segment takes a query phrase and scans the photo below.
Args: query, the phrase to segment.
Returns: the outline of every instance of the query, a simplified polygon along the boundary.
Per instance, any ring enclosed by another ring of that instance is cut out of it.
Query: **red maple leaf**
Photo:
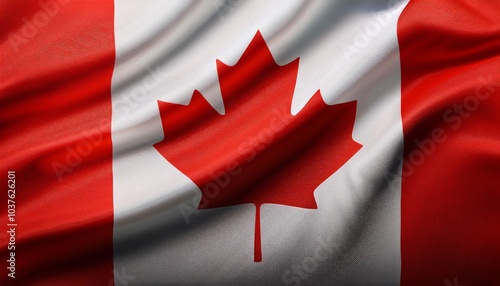
[[[277,65],[260,32],[257,33],[236,64],[231,67],[216,59],[217,70],[225,111],[221,116],[196,89],[188,106],[158,101],[164,133],[164,140],[153,145],[160,154],[186,175],[200,188],[202,195],[198,208],[204,209],[251,203],[256,206],[254,261],[261,261],[260,206],[265,203],[286,205],[312,209],[318,208],[313,193],[317,186],[334,173],[360,149],[361,145],[354,141],[351,136],[356,112],[356,101],[333,105],[326,105],[318,90],[304,108],[294,116],[290,113],[291,103],[297,77],[299,58],[283,66]]]

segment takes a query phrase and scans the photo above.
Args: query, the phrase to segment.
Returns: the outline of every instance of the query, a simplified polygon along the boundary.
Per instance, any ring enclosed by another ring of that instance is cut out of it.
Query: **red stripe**
[[[402,84],[402,118],[405,137],[402,192],[402,268],[401,285],[500,285],[500,179],[500,28],[500,1],[428,0],[423,1],[410,1],[399,19],[398,32],[401,60]]]
[[[113,224],[111,119],[111,78],[114,65],[113,1],[100,1],[34,0],[30,1],[0,1],[0,34],[2,38],[0,45],[0,127],[1,166],[0,171],[0,227],[2,235],[6,232],[7,214],[7,170],[15,170],[16,174],[16,278],[7,278],[6,260],[10,257],[4,237],[0,236],[0,284],[4,285],[13,281],[18,285],[107,285],[112,280],[113,260],[112,234]]]

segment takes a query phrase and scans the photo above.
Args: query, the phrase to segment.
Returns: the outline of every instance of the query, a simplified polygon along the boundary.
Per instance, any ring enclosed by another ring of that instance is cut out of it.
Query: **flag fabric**
[[[500,242],[500,2],[492,0],[329,1],[271,0],[144,1],[32,0],[0,3],[0,126],[1,184],[0,225],[1,285],[492,285],[499,285]]]

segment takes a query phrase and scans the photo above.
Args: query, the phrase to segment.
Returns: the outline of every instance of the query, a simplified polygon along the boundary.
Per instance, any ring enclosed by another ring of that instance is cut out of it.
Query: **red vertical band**
[[[111,78],[114,66],[113,1],[34,0],[30,1],[0,1],[0,34],[2,38],[0,45],[0,148],[1,155],[0,178],[0,284],[34,285],[107,285],[113,281],[113,250],[112,243],[113,223],[111,117]],[[7,249],[11,236],[1,236],[7,232],[7,170],[15,170],[15,210],[15,279],[6,276],[11,272],[7,267],[11,251]]]
[[[262,260],[262,254],[261,235],[260,214],[261,210],[260,209],[261,205],[260,204],[256,204],[256,215],[255,220],[254,249],[254,261],[257,262],[261,262]]]
[[[429,0],[425,1],[410,1],[400,17],[398,26],[402,79],[402,117],[405,136],[402,193],[402,268],[401,285],[500,285],[499,267],[500,263],[500,34],[500,1],[456,1]]]

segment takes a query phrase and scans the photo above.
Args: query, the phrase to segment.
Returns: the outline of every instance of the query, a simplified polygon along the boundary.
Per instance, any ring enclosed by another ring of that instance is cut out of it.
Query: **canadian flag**
[[[333,1],[267,0],[146,1],[32,0],[0,2],[0,148],[0,253],[1,285],[456,285],[500,285],[500,235],[500,2],[487,0],[367,1],[337,0]]]

